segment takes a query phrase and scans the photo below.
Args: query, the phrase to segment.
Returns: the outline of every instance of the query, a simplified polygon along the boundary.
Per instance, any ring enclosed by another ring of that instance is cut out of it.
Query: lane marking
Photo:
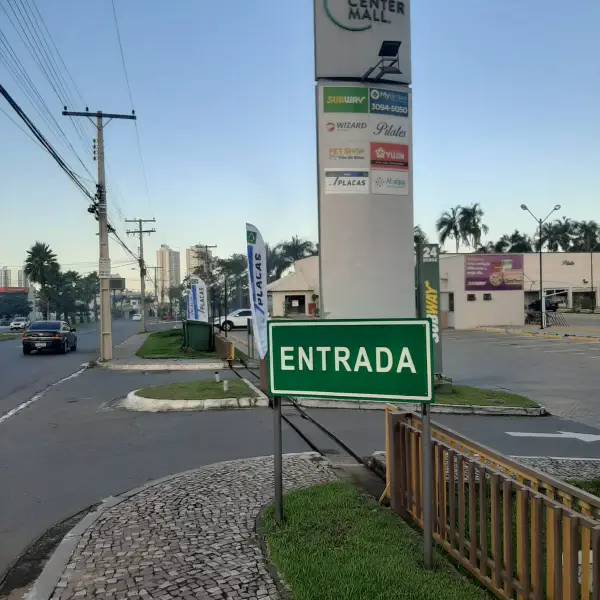
[[[556,433],[521,432],[506,432],[507,435],[515,437],[549,438],[568,439],[576,439],[585,442],[596,442],[600,441],[600,435],[596,434],[591,434],[576,432],[560,431]]]
[[[64,382],[77,377],[89,368],[87,364],[86,366],[54,383],[49,385],[44,389],[25,402],[12,409],[0,417],[0,425],[26,408],[39,400],[52,388],[59,385]]]

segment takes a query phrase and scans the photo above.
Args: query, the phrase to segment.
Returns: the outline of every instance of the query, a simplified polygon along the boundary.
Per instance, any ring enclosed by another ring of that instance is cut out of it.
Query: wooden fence
[[[524,600],[555,600],[600,599],[600,499],[516,462],[447,429],[432,424],[432,447],[434,538],[454,559],[500,598]],[[422,490],[421,425],[419,415],[388,411],[386,445],[390,503],[394,512],[423,526]]]

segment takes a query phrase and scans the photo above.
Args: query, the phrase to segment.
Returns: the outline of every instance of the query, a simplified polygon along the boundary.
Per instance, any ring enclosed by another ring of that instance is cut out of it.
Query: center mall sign
[[[268,358],[269,392],[274,396],[383,401],[433,402],[433,374],[431,322],[426,319],[331,320],[306,321],[272,320],[268,322]]]
[[[381,81],[407,84],[411,83],[410,46],[410,27],[409,0],[314,0],[315,15],[316,63],[316,79],[334,78],[355,80],[362,79],[366,72],[376,65],[380,60],[379,53],[383,42],[396,42],[397,52],[388,57],[383,65],[397,67],[394,73],[387,71]],[[368,77],[375,78],[379,72],[377,68]]]

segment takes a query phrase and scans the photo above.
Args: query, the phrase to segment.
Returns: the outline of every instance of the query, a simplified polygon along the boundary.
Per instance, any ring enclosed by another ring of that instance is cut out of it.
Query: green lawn
[[[257,395],[246,383],[240,380],[228,380],[228,390],[224,392],[223,382],[218,383],[214,380],[208,381],[202,381],[177,383],[151,387],[141,389],[136,393],[141,396],[154,399],[191,400],[198,400],[232,398],[253,397]]]
[[[12,340],[20,338],[22,334],[10,333],[3,333],[1,334],[0,335],[0,342]]]
[[[164,358],[181,359],[216,358],[215,352],[200,352],[196,351],[188,352],[184,352],[182,348],[183,340],[183,329],[168,329],[170,330],[152,333],[146,340],[136,353],[138,357],[154,359]]]
[[[428,572],[422,567],[422,536],[374,500],[365,497],[347,483],[333,483],[296,491],[285,496],[285,524],[280,528],[275,526],[272,506],[265,514],[265,534],[270,557],[292,590],[294,600],[464,600],[492,598],[489,594],[458,572],[442,553],[436,553],[436,569]]]
[[[464,405],[492,406],[509,407],[521,407],[534,408],[538,406],[535,402],[521,395],[500,391],[476,388],[468,386],[453,386],[452,390],[452,394],[436,394],[435,400],[435,404]]]

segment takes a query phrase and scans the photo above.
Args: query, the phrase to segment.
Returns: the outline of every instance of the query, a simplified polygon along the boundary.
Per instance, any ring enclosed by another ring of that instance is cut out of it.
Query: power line
[[[121,58],[132,110],[134,110],[134,104],[132,94],[123,48],[116,10],[115,4],[115,0],[111,0],[113,16],[117,35]],[[146,194],[149,205],[153,213],[152,201],[149,190],[147,175],[144,162],[142,149],[137,122],[137,119],[134,124],[138,149]]]

